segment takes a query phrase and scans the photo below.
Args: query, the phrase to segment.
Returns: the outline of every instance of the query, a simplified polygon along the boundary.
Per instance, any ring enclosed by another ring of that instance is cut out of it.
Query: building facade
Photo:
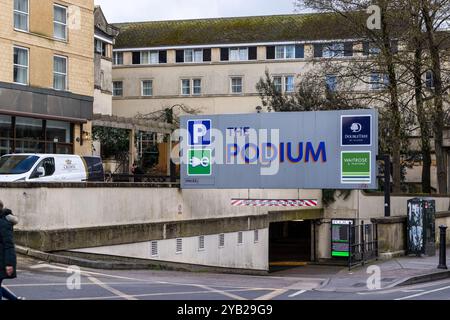
[[[0,154],[29,152],[44,153],[64,153],[91,154],[91,122],[93,113],[94,79],[94,0],[51,1],[45,0],[0,0],[0,21],[2,25],[0,32],[0,51],[4,53],[0,63]]]
[[[94,103],[93,110],[94,114],[112,115],[112,59],[113,53],[112,51],[115,39],[118,34],[118,29],[108,23],[100,7],[96,5],[94,12],[94,20],[95,26],[94,39],[94,49],[95,53],[94,58],[95,68],[94,91]]]
[[[302,74],[308,72],[315,62],[332,59],[344,62],[364,54],[362,41],[353,39],[352,33],[339,27],[340,21],[334,16],[315,14],[293,15],[153,22],[118,24],[121,33],[114,48],[114,64],[113,68],[114,94],[113,111],[115,115],[128,117],[153,112],[172,105],[183,104],[206,114],[247,113],[256,112],[256,107],[262,103],[255,86],[268,70],[280,91],[289,93],[295,91]],[[323,82],[332,86],[336,79],[331,77]]]

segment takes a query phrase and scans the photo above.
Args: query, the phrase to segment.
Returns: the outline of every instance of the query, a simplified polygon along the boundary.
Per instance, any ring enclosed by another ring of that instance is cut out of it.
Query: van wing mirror
[[[36,173],[36,177],[41,178],[39,177],[44,177],[45,175],[45,169],[42,167],[38,167]]]

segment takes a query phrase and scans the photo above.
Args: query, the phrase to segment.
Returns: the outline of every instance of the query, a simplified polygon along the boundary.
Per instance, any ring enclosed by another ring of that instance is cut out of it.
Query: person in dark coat
[[[12,214],[11,210],[3,208],[3,204],[0,200],[0,300],[4,297],[10,300],[18,300],[18,298],[8,290],[2,287],[2,282],[6,279],[12,279],[16,278],[16,255],[13,234],[13,227],[17,220]]]

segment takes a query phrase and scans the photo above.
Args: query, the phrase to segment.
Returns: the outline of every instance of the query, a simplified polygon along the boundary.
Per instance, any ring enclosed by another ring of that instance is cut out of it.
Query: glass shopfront
[[[73,124],[67,122],[20,117],[4,115],[0,115],[0,155],[15,153],[42,153],[69,154],[73,154]]]

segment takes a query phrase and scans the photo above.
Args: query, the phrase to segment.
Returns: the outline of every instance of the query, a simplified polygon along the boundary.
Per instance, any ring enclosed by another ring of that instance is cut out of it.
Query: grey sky
[[[264,15],[292,13],[294,12],[293,0],[95,0],[95,5],[101,5],[104,12],[109,22],[122,22],[137,21],[160,20],[202,18],[239,16]]]

